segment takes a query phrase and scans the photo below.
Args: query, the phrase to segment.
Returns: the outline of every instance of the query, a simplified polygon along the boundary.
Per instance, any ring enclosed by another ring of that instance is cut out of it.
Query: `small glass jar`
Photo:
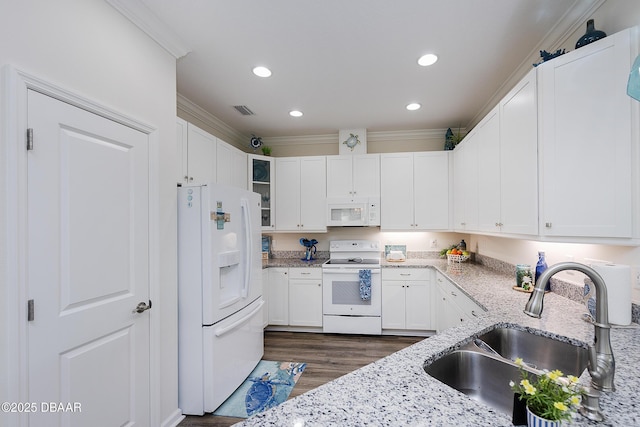
[[[516,267],[516,286],[523,288],[528,289],[533,286],[533,282],[531,265],[527,264],[518,264]]]

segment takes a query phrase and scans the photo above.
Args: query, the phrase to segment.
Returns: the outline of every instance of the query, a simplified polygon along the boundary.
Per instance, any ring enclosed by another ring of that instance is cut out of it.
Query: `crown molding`
[[[425,129],[421,130],[393,131],[375,131],[367,132],[367,142],[396,142],[421,141],[441,138],[443,139],[447,129]],[[333,144],[339,143],[339,137],[337,132],[332,134],[296,136],[274,137],[263,137],[262,140],[267,144],[271,146],[302,145]],[[465,128],[461,128],[461,132],[465,132]]]
[[[113,7],[155,41],[168,52],[177,59],[189,53],[190,49],[186,45],[175,33],[175,32],[162,21],[140,0],[107,0],[105,1]]]
[[[575,0],[573,5],[568,10],[549,31],[537,45],[529,53],[525,58],[467,125],[467,129],[471,129],[496,106],[507,93],[512,88],[531,70],[532,64],[540,58],[539,54],[541,50],[554,51],[567,43],[569,36],[575,32],[580,27],[584,26],[589,17],[608,0]]]
[[[177,110],[182,111],[186,114],[199,120],[216,131],[217,136],[229,143],[243,144],[243,142],[249,141],[250,137],[238,131],[187,98],[178,93],[177,96]]]

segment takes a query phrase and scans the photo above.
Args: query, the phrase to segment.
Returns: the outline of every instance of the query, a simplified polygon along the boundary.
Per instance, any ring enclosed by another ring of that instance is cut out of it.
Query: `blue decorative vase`
[[[606,33],[602,31],[595,29],[594,25],[594,21],[595,20],[591,19],[587,21],[587,31],[577,42],[575,48],[577,49],[581,47],[603,38],[606,37]]]
[[[560,427],[561,421],[553,420],[549,420],[541,417],[537,415],[530,411],[529,407],[527,405],[526,409],[527,415],[527,427]]]

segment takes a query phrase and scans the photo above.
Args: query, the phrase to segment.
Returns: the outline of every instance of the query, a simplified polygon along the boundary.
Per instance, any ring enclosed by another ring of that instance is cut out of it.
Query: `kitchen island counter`
[[[447,276],[469,295],[488,310],[476,319],[442,332],[288,401],[272,409],[236,424],[242,426],[399,426],[453,426],[473,426],[490,423],[495,426],[511,426],[511,418],[447,386],[424,372],[423,366],[469,341],[473,337],[493,328],[497,325],[533,329],[542,334],[578,344],[591,343],[593,339],[593,326],[583,321],[584,306],[554,293],[546,294],[541,320],[524,315],[523,310],[529,295],[512,289],[515,280],[513,275],[500,273],[479,265],[466,263],[450,266],[443,260],[429,260],[409,260],[404,263],[383,263],[383,268],[423,267],[437,269]],[[592,425],[607,426],[640,425],[640,407],[637,403],[637,397],[640,393],[640,328],[621,328],[611,330],[611,339],[616,363],[615,392],[602,394],[601,404],[606,420],[602,423],[592,422],[578,415],[574,421],[563,425]],[[590,376],[585,371],[580,381],[588,382]]]

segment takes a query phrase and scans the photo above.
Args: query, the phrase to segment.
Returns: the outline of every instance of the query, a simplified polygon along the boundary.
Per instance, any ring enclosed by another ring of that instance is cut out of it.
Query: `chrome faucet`
[[[576,270],[588,276],[594,284],[596,297],[595,326],[594,344],[589,347],[588,371],[591,377],[591,387],[585,390],[582,403],[579,412],[590,420],[600,421],[604,420],[599,403],[600,391],[609,392],[615,391],[614,382],[615,363],[610,340],[610,326],[608,316],[608,306],[607,291],[605,283],[601,276],[593,269],[583,264],[572,262],[565,262],[553,265],[540,275],[536,282],[534,289],[524,309],[524,313],[533,317],[540,318],[543,308],[544,291],[547,283],[555,273],[566,270]]]

